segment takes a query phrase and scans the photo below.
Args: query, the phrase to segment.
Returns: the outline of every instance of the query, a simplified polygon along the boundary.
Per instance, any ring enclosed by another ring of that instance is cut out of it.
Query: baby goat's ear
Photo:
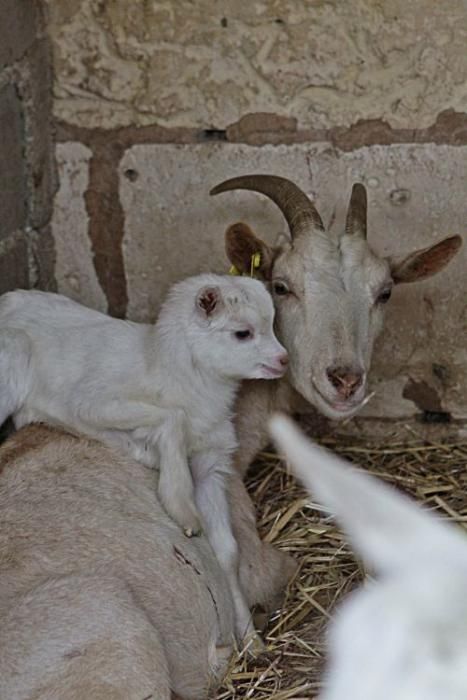
[[[252,257],[259,252],[260,256],[259,267],[255,267],[255,271],[262,279],[267,280],[271,279],[273,259],[276,251],[261,240],[257,238],[248,225],[241,222],[239,222],[230,226],[227,230],[225,236],[226,254],[230,261],[240,274],[250,274],[252,265]]]
[[[293,470],[307,488],[340,522],[349,535],[354,546],[366,563],[381,574],[412,570],[421,564],[436,567],[444,559],[467,562],[467,540],[455,528],[448,526],[421,508],[407,497],[367,474],[359,472],[349,464],[307,440],[288,418],[276,416],[270,421],[271,432],[278,445],[290,460]]]
[[[196,307],[198,311],[203,318],[211,318],[221,310],[224,304],[220,288],[216,286],[206,286],[199,290],[196,299]]]
[[[390,261],[391,271],[392,276],[395,283],[408,283],[423,280],[435,274],[445,267],[458,252],[462,244],[462,238],[456,235],[445,239],[432,246],[416,251],[402,259]]]

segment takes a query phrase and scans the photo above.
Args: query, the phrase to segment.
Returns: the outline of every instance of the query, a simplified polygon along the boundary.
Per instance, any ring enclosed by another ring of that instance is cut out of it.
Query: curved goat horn
[[[366,239],[367,233],[367,196],[365,186],[361,183],[355,183],[353,186],[346,219],[345,229],[345,233],[351,235],[356,234]]]
[[[281,210],[289,226],[292,239],[296,238],[303,233],[309,232],[311,227],[324,232],[324,225],[313,203],[301,189],[288,179],[278,176],[257,174],[232,178],[221,183],[211,190],[209,194],[214,195],[231,190],[240,189],[256,191],[269,197]]]

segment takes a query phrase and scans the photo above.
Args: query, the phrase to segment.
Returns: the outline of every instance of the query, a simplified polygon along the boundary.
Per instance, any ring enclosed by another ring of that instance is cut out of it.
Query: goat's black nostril
[[[363,381],[363,372],[358,369],[354,369],[347,367],[337,367],[333,368],[329,368],[326,372],[328,378],[330,382],[340,395],[345,398],[350,398],[361,385]]]
[[[339,370],[340,369],[328,369],[326,373],[329,380],[334,387],[337,388],[342,385],[342,376]]]

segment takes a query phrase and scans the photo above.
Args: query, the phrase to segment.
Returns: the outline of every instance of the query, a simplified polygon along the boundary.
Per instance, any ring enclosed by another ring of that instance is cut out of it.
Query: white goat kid
[[[329,666],[322,700],[451,700],[466,700],[467,690],[467,538],[454,528],[437,519],[400,494],[310,443],[288,419],[276,417],[271,422],[272,434],[289,459],[297,476],[342,523],[357,550],[378,575],[377,581],[358,590],[345,601],[331,629]]]
[[[200,532],[202,526],[228,578],[237,615],[237,632],[240,638],[253,632],[249,611],[238,584],[237,545],[232,533],[226,493],[226,480],[232,468],[231,457],[237,443],[230,415],[240,379],[282,377],[288,357],[273,333],[273,306],[269,294],[259,281],[203,274],[180,282],[171,289],[155,325],[138,324],[111,318],[58,295],[34,291],[17,291],[4,295],[0,302],[0,423],[11,414],[17,427],[40,421],[62,426],[96,438],[121,449],[148,466],[160,465],[159,494],[162,504],[189,537]]]

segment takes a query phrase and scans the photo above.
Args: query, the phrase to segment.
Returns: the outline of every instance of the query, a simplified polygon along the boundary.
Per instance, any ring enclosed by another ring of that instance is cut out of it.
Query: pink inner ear
[[[395,283],[402,282],[412,282],[425,279],[435,274],[444,268],[457,252],[462,244],[462,239],[458,236],[452,236],[424,250],[417,251],[410,255],[393,269],[392,274]]]
[[[207,290],[199,297],[199,305],[206,313],[208,315],[213,312],[217,304],[217,294],[215,290]]]

